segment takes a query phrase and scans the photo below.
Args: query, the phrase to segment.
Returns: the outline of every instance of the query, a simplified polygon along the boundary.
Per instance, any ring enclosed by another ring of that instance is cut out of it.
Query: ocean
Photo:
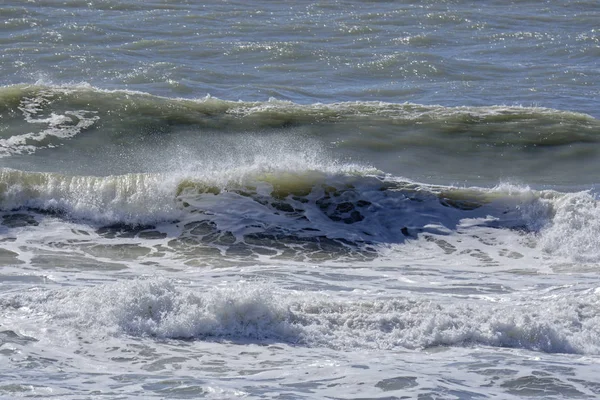
[[[592,399],[600,397],[600,5],[599,1],[275,1],[104,0],[2,0],[0,10],[0,398],[107,399],[258,399]]]

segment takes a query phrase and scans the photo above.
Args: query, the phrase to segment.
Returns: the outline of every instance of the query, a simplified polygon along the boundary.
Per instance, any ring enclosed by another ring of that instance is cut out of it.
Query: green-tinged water
[[[247,2],[223,1],[212,4],[181,0],[32,0],[27,2],[4,0],[0,10],[0,398],[210,398],[348,399],[361,398],[475,399],[498,398],[591,399],[599,397],[600,305],[599,106],[600,7],[596,1],[512,2],[417,1]]]

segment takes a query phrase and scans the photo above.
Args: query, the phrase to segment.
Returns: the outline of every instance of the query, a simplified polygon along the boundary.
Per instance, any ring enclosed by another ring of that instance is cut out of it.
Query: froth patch
[[[435,300],[416,296],[374,301],[341,301],[312,293],[283,291],[267,283],[249,282],[208,289],[195,289],[161,278],[151,278],[126,281],[86,288],[65,289],[0,297],[0,307],[4,310],[10,308],[22,312],[22,317],[39,320],[43,314],[42,333],[50,324],[88,331],[86,335],[128,335],[180,339],[207,339],[250,340],[264,342],[280,341],[292,344],[340,349],[366,348],[389,349],[400,347],[415,349],[436,346],[459,346],[480,345],[519,348],[548,352],[594,354],[600,354],[600,318],[595,311],[600,304],[599,290],[574,291],[566,288],[503,298],[496,302],[480,299],[455,299]]]
[[[564,195],[553,202],[554,216],[551,223],[546,226],[541,232],[540,241],[542,249],[551,254],[565,257],[576,262],[598,262],[600,258],[600,208],[598,208],[598,200],[588,192],[581,192]]]
[[[0,303],[4,307],[8,306],[44,312],[50,320],[79,329],[90,329],[97,335],[127,334],[137,336],[149,336],[161,338],[180,338],[184,339],[208,337],[291,340],[299,333],[299,329],[290,323],[292,316],[290,310],[273,294],[268,285],[254,284],[240,284],[222,288],[206,290],[193,290],[181,287],[166,279],[154,278],[127,281],[87,288],[39,293],[32,295],[20,295],[10,299],[3,299]]]
[[[160,175],[142,174],[133,174],[118,176],[99,177],[89,176],[67,176],[58,174],[26,172],[9,169],[0,169],[0,209],[7,210],[27,208],[67,214],[71,218],[81,219],[103,223],[112,223],[116,222],[138,224],[150,221],[162,221],[175,218],[180,214],[174,202],[175,183]]]
[[[29,97],[22,97],[17,108],[22,113],[24,121],[30,124],[44,127],[40,130],[11,136],[5,139],[0,139],[0,157],[9,156],[13,154],[32,153],[41,148],[56,146],[55,139],[64,139],[71,138],[94,125],[99,118],[96,111],[82,110],[66,110],[59,114],[47,111],[51,106],[57,91],[50,89],[35,92]]]

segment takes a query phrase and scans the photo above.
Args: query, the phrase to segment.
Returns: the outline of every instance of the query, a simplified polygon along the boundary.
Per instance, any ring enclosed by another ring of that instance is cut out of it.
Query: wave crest
[[[228,132],[336,124],[342,133],[359,124],[366,127],[376,125],[380,131],[388,132],[387,148],[403,149],[406,145],[439,146],[440,137],[457,141],[467,138],[480,146],[513,147],[561,146],[578,143],[597,143],[600,139],[600,122],[589,115],[545,108],[516,106],[452,107],[406,103],[355,102],[300,104],[274,99],[262,102],[232,101],[218,99],[209,96],[199,99],[169,98],[125,90],[104,90],[85,85],[61,86],[18,85],[0,88],[0,117],[11,129],[8,137],[0,139],[1,156],[35,151],[38,147],[59,146],[63,139],[71,138],[92,127],[99,128],[97,134],[107,135],[107,140],[118,140],[123,133],[130,136],[169,132],[175,127],[219,130],[226,136]],[[346,146],[366,146],[376,149],[382,145],[378,140],[358,136],[345,143]],[[409,133],[407,137],[397,138],[398,129],[418,130],[418,136]],[[43,130],[31,132],[31,127],[43,123],[47,125]]]

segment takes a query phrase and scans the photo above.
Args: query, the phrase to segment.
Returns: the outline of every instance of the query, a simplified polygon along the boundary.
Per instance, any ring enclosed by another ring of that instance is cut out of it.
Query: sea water
[[[599,32],[600,6],[596,1],[508,2],[421,1],[235,2],[72,0],[3,1],[0,10],[0,398],[187,398],[374,399],[597,398],[600,394],[600,209]]]

